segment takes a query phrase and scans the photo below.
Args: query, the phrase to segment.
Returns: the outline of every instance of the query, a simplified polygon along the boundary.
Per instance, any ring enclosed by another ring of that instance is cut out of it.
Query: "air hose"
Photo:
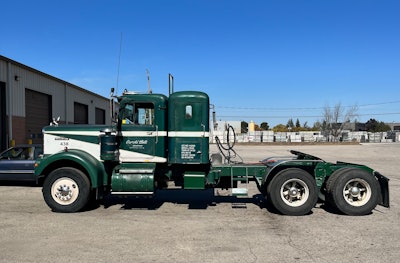
[[[229,124],[226,128],[226,146],[223,145],[218,137],[219,136],[215,136],[216,143],[220,152],[223,156],[225,160],[225,163],[242,163],[243,159],[239,156],[233,148],[236,142],[236,134],[233,127]],[[231,132],[233,135],[233,142],[231,142],[230,137]],[[236,157],[240,158],[240,161],[233,161],[233,159],[238,158]],[[225,154],[224,150],[225,151],[227,152]]]

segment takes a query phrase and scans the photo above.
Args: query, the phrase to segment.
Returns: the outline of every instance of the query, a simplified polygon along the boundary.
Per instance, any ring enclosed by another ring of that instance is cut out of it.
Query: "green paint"
[[[185,172],[184,175],[184,189],[205,189],[205,173],[201,172]]]
[[[190,91],[192,92],[178,92],[171,94],[169,99],[168,120],[168,130],[170,135],[168,139],[169,147],[169,163],[194,163],[205,164],[209,163],[209,98],[207,94],[200,92]]]

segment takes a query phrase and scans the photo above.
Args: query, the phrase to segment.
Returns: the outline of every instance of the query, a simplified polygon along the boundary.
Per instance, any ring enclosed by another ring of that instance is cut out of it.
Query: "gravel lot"
[[[294,149],[318,156],[325,160],[334,162],[338,160],[365,164],[377,170],[390,179],[391,209],[379,207],[370,215],[359,217],[339,215],[318,204],[310,215],[299,217],[282,216],[269,211],[254,184],[249,185],[250,197],[237,199],[227,196],[225,192],[220,190],[190,191],[176,190],[160,191],[154,199],[110,199],[103,205],[88,211],[72,214],[60,214],[51,212],[43,200],[40,187],[0,185],[0,262],[206,262],[397,262],[400,257],[400,176],[398,172],[400,163],[400,143],[387,144],[292,146],[236,146],[236,150],[246,162],[253,162],[272,156],[289,155],[288,150]]]

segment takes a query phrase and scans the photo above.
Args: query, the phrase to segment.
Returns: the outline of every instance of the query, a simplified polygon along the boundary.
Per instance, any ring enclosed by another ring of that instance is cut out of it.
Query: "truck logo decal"
[[[128,145],[146,145],[148,144],[148,140],[146,139],[143,139],[139,140],[127,140],[126,143]]]
[[[130,140],[128,139],[125,143],[130,149],[135,150],[145,150],[145,148],[148,144],[148,140],[146,139],[142,139]]]

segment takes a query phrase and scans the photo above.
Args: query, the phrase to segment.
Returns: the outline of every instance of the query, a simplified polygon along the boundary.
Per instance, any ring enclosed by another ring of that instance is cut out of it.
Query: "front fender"
[[[37,160],[35,164],[35,176],[38,178],[43,176],[47,176],[50,172],[56,169],[61,167],[72,166],[79,166],[83,168],[85,173],[89,175],[91,183],[91,188],[96,188],[103,185],[107,182],[107,175],[103,163],[98,160],[94,157],[88,153],[84,151],[76,149],[71,149],[71,150],[59,152],[51,155],[45,156],[42,158]]]

